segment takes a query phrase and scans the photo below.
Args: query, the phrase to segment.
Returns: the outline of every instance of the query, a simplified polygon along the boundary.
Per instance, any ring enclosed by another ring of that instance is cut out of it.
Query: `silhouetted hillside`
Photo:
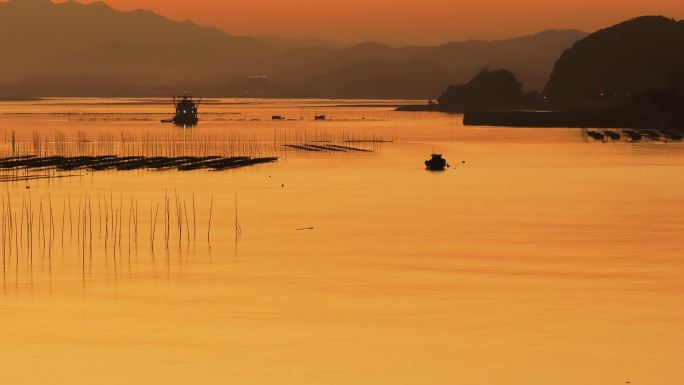
[[[526,102],[526,96],[522,88],[522,84],[517,80],[514,74],[507,70],[503,69],[492,71],[484,69],[466,84],[455,86],[449,86],[447,90],[438,100],[439,105],[442,110],[453,112],[459,112],[488,109],[511,109],[520,108],[524,106]]]
[[[668,79],[678,70],[684,69],[684,22],[657,16],[647,16],[630,20],[609,28],[601,30],[576,43],[572,48],[565,51],[555,65],[551,78],[543,94],[555,100],[598,100],[613,101],[646,91],[664,88]]]
[[[303,96],[417,98],[433,97],[444,84],[464,82],[481,67],[504,67],[515,71],[526,88],[539,88],[548,77],[553,63],[561,52],[585,35],[577,31],[549,31],[531,36],[494,42],[474,41],[447,44],[435,47],[392,47],[376,43],[364,43],[350,48],[339,48],[328,42],[312,39],[287,39],[240,37],[230,36],[218,29],[201,27],[191,22],[175,22],[148,11],[120,12],[101,2],[86,4],[69,1],[55,5],[49,0],[12,0],[0,4],[0,41],[6,54],[0,62],[0,96],[89,96],[166,95],[186,88],[208,96],[252,96],[250,82],[245,80],[251,75],[265,75],[269,79],[258,87],[261,96]]]
[[[509,109],[517,109],[530,106],[535,100],[538,94],[535,90],[526,94],[521,84],[513,73],[505,69],[493,70],[483,69],[467,83],[459,85],[450,85],[447,89],[439,98],[437,103],[431,102],[427,105],[419,106],[403,106],[398,108],[399,111],[436,111],[456,113],[471,111]]]
[[[556,64],[550,80],[539,103],[544,105],[544,110],[555,109],[553,113],[526,111],[475,111],[464,116],[464,124],[539,127],[592,127],[681,130],[684,125],[684,22],[656,16],[647,16],[630,20],[597,32],[578,42],[564,53]]]
[[[656,89],[637,93],[624,100],[617,106],[609,111],[615,113],[626,114],[630,114],[641,117],[649,117],[652,122],[652,127],[669,128],[680,130],[684,129],[684,68],[669,77],[665,85],[660,89]]]
[[[509,109],[496,111],[468,111],[463,118],[464,125],[503,126],[532,127],[571,127],[594,128],[625,128],[653,130],[658,129],[668,138],[678,140],[684,132],[684,71],[678,71],[670,77],[663,89],[655,89],[638,93],[614,102],[615,104],[607,108],[597,108],[600,104],[594,104],[594,108],[586,109],[571,108],[563,111],[542,111]]]

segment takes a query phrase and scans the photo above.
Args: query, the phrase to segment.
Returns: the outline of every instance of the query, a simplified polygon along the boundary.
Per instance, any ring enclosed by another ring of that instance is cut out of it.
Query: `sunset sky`
[[[684,1],[678,0],[488,0],[241,0],[106,0],[107,3],[118,9],[127,10],[147,8],[173,19],[190,19],[200,24],[218,27],[233,35],[266,35],[288,37],[318,37],[344,43],[372,40],[396,44],[417,43],[422,44],[474,38],[487,39],[503,38],[533,33],[546,29],[559,28],[573,28],[590,32],[632,17],[648,14],[659,14],[679,19],[684,17]]]

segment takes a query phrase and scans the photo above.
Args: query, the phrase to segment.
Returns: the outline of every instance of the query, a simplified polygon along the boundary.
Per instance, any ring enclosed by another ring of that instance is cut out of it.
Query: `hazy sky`
[[[528,34],[551,28],[572,28],[590,31],[636,16],[647,14],[660,14],[679,19],[684,17],[684,0],[106,0],[105,2],[118,9],[128,10],[146,8],[171,18],[181,20],[190,19],[200,24],[218,27],[233,35],[266,35],[290,37],[319,37],[345,43],[373,40],[391,43],[431,43],[472,38],[490,39]]]

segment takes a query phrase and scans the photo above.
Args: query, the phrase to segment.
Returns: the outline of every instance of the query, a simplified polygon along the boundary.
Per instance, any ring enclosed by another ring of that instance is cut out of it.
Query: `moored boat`
[[[668,140],[677,141],[681,141],[683,137],[682,138],[682,133],[679,133],[672,130],[663,129],[661,132]]]
[[[639,133],[635,131],[631,130],[624,131],[624,132],[626,136],[627,135],[631,141],[638,141],[642,140],[642,135]]]
[[[199,120],[198,117],[198,107],[201,101],[201,98],[199,101],[195,100],[192,96],[185,94],[179,97],[174,96],[173,99],[175,107],[175,114],[173,118],[162,120],[162,123],[173,123],[179,126],[196,126]]]
[[[596,140],[602,141],[605,139],[605,135],[603,133],[596,131],[588,131],[587,134],[590,137]]]
[[[612,140],[620,140],[621,138],[621,134],[618,132],[609,130],[605,130],[607,131],[604,131],[604,134]]]
[[[449,166],[447,162],[442,156],[441,154],[432,154],[430,160],[426,160],[425,163],[427,169],[431,171],[441,171],[445,170],[445,168]]]

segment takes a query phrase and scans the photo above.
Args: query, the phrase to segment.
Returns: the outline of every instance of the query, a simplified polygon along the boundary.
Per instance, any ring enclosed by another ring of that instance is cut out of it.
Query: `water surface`
[[[187,135],[239,135],[252,144],[232,147],[230,151],[277,152],[281,159],[275,164],[224,172],[143,171],[84,173],[71,177],[4,184],[3,208],[17,213],[30,199],[35,233],[9,252],[9,236],[5,235],[0,321],[3,325],[0,380],[8,384],[68,383],[73,384],[469,384],[679,384],[684,376],[680,358],[684,353],[684,272],[683,143],[600,143],[586,140],[579,129],[463,128],[460,116],[392,112],[385,101],[297,101],[223,100],[205,104],[205,121]],[[80,131],[92,137],[179,129],[157,123],[170,109],[166,101],[89,99],[1,103],[0,123],[5,151],[12,131],[31,149],[34,132],[49,143],[56,131],[70,137]],[[277,136],[299,140],[303,131],[312,138],[372,137],[392,142],[373,145],[373,153],[304,153],[263,145]],[[453,166],[444,173],[425,172],[422,162],[433,152],[443,153]],[[166,201],[169,205],[169,242],[164,236]],[[269,117],[280,113],[294,120],[273,123]],[[157,215],[154,251],[149,237]],[[317,114],[326,114],[332,121],[312,121]],[[242,232],[236,234],[236,215]]]

